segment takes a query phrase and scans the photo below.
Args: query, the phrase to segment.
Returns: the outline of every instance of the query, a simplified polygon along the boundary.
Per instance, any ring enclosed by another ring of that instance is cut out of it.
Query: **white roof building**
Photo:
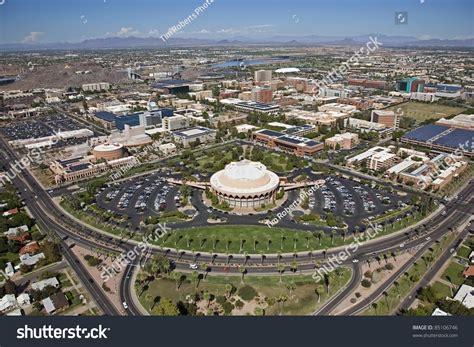
[[[13,228],[9,228],[4,234],[6,236],[14,236],[20,233],[24,232],[28,232],[29,230],[29,229],[27,225],[23,225],[18,227]]]
[[[28,265],[32,266],[42,259],[46,258],[45,257],[44,253],[40,253],[33,255],[31,255],[27,253],[20,256],[20,260],[21,264]]]
[[[49,296],[48,298],[42,300],[41,302],[43,305],[47,313],[50,314],[56,310],[56,309],[52,300],[51,300]]]
[[[8,262],[6,265],[5,269],[5,273],[8,277],[12,276],[15,272],[14,268],[11,262]]]
[[[459,289],[453,299],[458,301],[468,308],[474,308],[474,287],[464,284],[459,288]]]
[[[18,305],[23,306],[31,305],[30,304],[31,302],[29,294],[25,293],[23,293],[19,295],[18,296],[16,300],[17,300]]]
[[[437,308],[433,311],[432,316],[451,316],[451,314],[444,311],[438,308]]]
[[[34,283],[31,285],[32,289],[37,290],[41,290],[48,286],[51,286],[57,288],[59,285],[59,283],[56,277],[52,277],[47,279]]]
[[[234,127],[236,128],[238,133],[246,133],[250,130],[251,131],[257,128],[258,127],[248,124],[241,124]]]
[[[0,299],[0,311],[4,311],[16,306],[17,304],[17,302],[14,294],[7,294]]]

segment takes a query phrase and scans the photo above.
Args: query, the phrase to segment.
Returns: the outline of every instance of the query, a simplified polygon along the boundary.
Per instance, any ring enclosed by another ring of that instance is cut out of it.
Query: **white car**
[[[401,248],[402,248],[406,245],[403,243],[398,246]]]
[[[128,305],[125,301],[121,304],[123,304],[124,309],[128,309]]]
[[[431,239],[431,238],[429,235],[427,238],[426,236],[426,241],[430,241]]]
[[[189,265],[189,269],[190,268],[195,270],[199,268],[199,266],[197,264],[193,263]]]
[[[357,259],[353,259],[352,261],[353,263],[357,263],[360,261]]]

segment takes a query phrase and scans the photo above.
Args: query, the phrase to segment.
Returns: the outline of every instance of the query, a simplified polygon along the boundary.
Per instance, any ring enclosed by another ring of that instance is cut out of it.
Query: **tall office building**
[[[256,70],[254,76],[254,81],[257,82],[270,82],[272,79],[272,71],[270,70]]]
[[[371,116],[371,122],[382,124],[386,126],[388,128],[398,128],[400,123],[400,120],[398,116],[394,111],[378,110],[373,110]]]
[[[418,77],[409,77],[404,79],[396,81],[396,90],[399,91],[408,92],[406,93],[415,92],[422,92],[424,91],[425,81],[417,78]]]
[[[270,87],[257,87],[252,89],[252,101],[264,103],[269,103],[272,101],[273,93]]]

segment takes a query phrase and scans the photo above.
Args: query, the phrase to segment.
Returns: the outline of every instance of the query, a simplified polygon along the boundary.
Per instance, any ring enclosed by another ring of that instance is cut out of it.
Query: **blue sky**
[[[413,36],[426,39],[433,38],[467,38],[474,37],[474,0],[284,0],[215,0],[211,5],[180,32],[175,36],[186,37],[213,38],[254,37],[260,38],[282,35],[301,36],[306,35],[337,36],[361,35],[371,33],[392,35]],[[0,43],[25,42],[75,42],[90,38],[118,36],[159,36],[191,14],[197,6],[203,5],[204,0],[4,0],[0,0],[0,30]],[[408,25],[395,25],[394,16],[396,11],[408,11]]]

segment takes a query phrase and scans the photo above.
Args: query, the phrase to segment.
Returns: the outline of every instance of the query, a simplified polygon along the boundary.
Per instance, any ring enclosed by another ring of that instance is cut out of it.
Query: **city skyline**
[[[198,16],[173,34],[173,38],[264,40],[280,37],[294,38],[313,35],[318,36],[339,38],[376,33],[392,36],[413,37],[420,39],[465,39],[473,37],[471,19],[474,5],[468,0],[445,1],[441,0],[418,0],[386,1],[364,0],[359,2],[340,0],[332,2],[303,0],[296,3],[278,0],[254,3],[248,0],[233,2],[225,0],[209,0]],[[146,0],[140,0],[132,3],[121,0],[106,0],[84,1],[67,5],[56,0],[37,1],[27,0],[14,1],[6,0],[0,6],[0,44],[13,43],[36,44],[60,42],[80,42],[89,39],[119,37],[161,37],[172,27],[183,21],[195,12],[198,7],[204,4],[206,0],[186,0],[178,3]],[[407,13],[407,25],[396,25],[394,15],[399,12]]]

